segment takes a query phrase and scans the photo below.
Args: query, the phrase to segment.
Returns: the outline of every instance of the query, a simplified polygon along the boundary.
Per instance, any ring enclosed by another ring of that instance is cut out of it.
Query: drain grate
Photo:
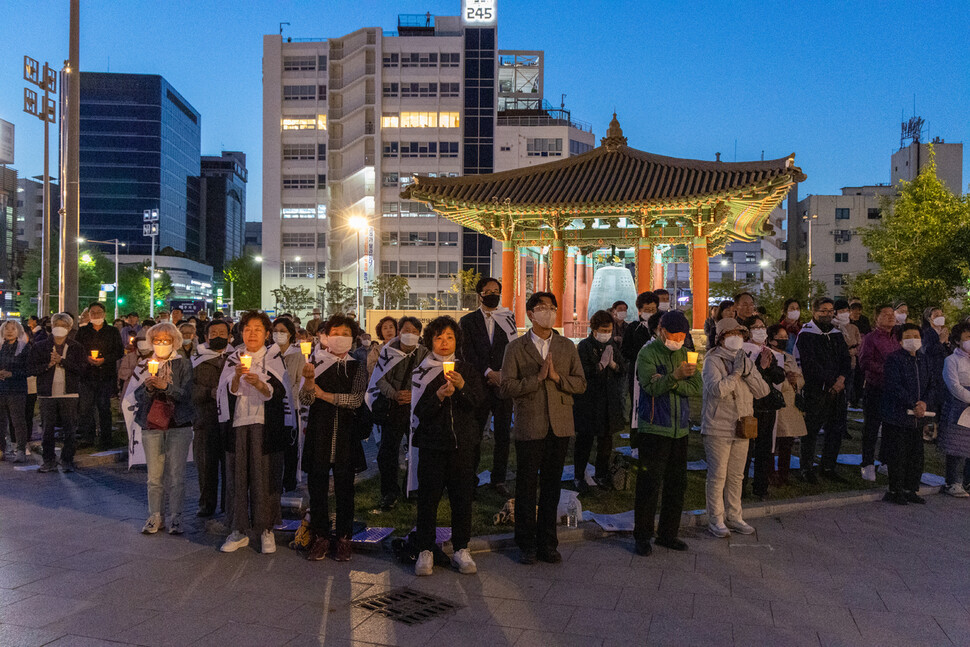
[[[374,611],[391,619],[410,625],[418,624],[459,609],[461,605],[422,592],[407,588],[398,588],[377,595],[371,596],[354,601],[354,606]]]

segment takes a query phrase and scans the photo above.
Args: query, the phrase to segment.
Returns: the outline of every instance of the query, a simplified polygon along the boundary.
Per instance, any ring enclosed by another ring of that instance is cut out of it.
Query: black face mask
[[[217,337],[212,339],[208,341],[209,348],[213,350],[220,351],[226,348],[228,344],[228,339],[221,337]]]
[[[495,308],[499,306],[501,295],[495,294],[482,295],[482,302],[484,306],[490,308]]]

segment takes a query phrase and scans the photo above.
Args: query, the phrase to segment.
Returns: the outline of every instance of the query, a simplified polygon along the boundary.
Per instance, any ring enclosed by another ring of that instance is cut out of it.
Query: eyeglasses
[[[824,315],[830,315],[835,314],[835,310],[833,309],[825,309],[823,310],[819,310],[818,309],[817,314]]]
[[[555,313],[558,311],[558,307],[552,307],[538,306],[533,309],[533,312],[540,312],[549,311]]]

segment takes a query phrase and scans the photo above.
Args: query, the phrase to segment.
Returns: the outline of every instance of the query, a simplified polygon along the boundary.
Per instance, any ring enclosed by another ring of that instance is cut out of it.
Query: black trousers
[[[355,473],[352,464],[331,464],[325,467],[316,467],[308,474],[307,485],[310,502],[310,528],[318,534],[329,534],[331,530],[329,514],[329,480],[331,469],[333,473],[336,510],[336,524],[335,533],[338,538],[350,538],[352,534],[354,513],[354,481]]]
[[[294,428],[289,428],[286,432],[292,434],[291,441],[284,447],[283,454],[283,471],[282,482],[283,490],[287,492],[297,489],[297,471],[299,459],[299,431]]]
[[[889,490],[893,492],[915,492],[919,489],[924,463],[924,449],[921,429],[915,426],[911,427],[904,427],[883,423],[883,444],[888,447],[885,451],[888,469]]]
[[[97,422],[100,427],[97,439],[100,444],[106,445],[110,443],[112,434],[111,398],[116,390],[116,378],[107,379],[85,378],[80,381],[80,394],[78,434],[82,440],[93,442],[95,438],[95,427]]]
[[[75,428],[78,411],[79,401],[78,397],[69,398],[63,397],[56,398],[46,397],[40,399],[40,410],[43,429],[42,444],[43,459],[45,463],[52,463],[56,460],[55,445],[55,425],[60,419],[61,425],[61,435],[63,443],[61,458],[62,463],[72,462],[75,454]]]
[[[609,461],[613,450],[612,443],[613,437],[609,430],[603,430],[596,434],[593,430],[582,430],[577,427],[575,440],[574,453],[575,479],[582,479],[595,441],[596,447],[595,478],[609,478]]]
[[[455,551],[467,548],[471,535],[472,511],[475,483],[475,464],[476,448],[472,446],[449,450],[419,449],[416,537],[416,546],[419,551],[427,550],[433,551],[435,547],[435,533],[438,509],[444,491],[447,487],[451,511],[452,545]]]
[[[883,390],[881,386],[867,385],[865,390],[863,403],[864,423],[862,442],[862,466],[873,465],[876,454],[876,447],[882,422],[880,410]],[[880,452],[880,459],[885,459],[885,450]],[[884,437],[883,446],[887,442]]]
[[[656,531],[657,537],[667,540],[677,538],[687,483],[687,458],[688,436],[675,438],[646,433],[637,435],[639,460],[634,505],[634,537],[637,542],[648,542],[654,535],[654,525],[659,497],[660,501],[660,519]]]
[[[777,411],[759,412],[755,411],[758,425],[758,437],[750,441],[748,457],[745,467],[744,482],[747,484],[749,469],[752,459],[754,463],[753,490],[754,495],[762,496],[768,494],[769,478],[774,469],[774,457],[772,453],[772,434],[776,418]]]
[[[508,464],[510,449],[510,433],[512,413],[512,400],[500,398],[496,389],[492,387],[487,387],[485,402],[478,412],[480,429],[484,430],[491,415],[493,419],[493,438],[494,442],[493,455],[493,461],[490,480],[492,484],[504,484],[507,478]],[[478,444],[475,464],[477,470],[480,463],[481,444]]]
[[[820,430],[824,427],[825,431],[822,455],[820,466],[824,470],[835,470],[837,459],[846,425],[847,412],[844,392],[824,397],[808,403],[805,418],[807,433],[801,440],[801,458],[800,462],[802,470],[812,469],[815,459],[817,439]]]
[[[557,437],[550,428],[545,437],[538,440],[515,440],[517,466],[515,494],[515,526],[514,535],[517,546],[525,553],[531,553],[555,550],[558,545],[557,530],[557,511],[560,495],[562,471],[569,443],[569,437]],[[537,488],[538,492],[538,512],[537,507]]]
[[[864,396],[865,388],[864,383],[865,373],[858,364],[853,370],[851,378],[850,401],[854,405],[862,402]]]
[[[225,510],[225,458],[226,454],[220,427],[216,420],[211,424],[194,427],[193,447],[193,459],[196,465],[200,491],[199,504],[199,509],[210,513],[214,512],[219,504],[219,484],[221,475],[223,494],[222,510]]]
[[[25,406],[25,419],[29,436],[33,434],[35,413],[36,405],[38,397],[36,393],[28,393],[26,397]]]
[[[380,485],[381,495],[399,497],[401,493],[400,449],[402,441],[409,427],[407,419],[392,420],[381,427],[381,437],[377,457],[378,468],[380,476]]]

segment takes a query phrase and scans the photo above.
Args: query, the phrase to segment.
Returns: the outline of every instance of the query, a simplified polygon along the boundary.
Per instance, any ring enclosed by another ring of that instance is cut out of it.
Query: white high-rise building
[[[263,138],[262,305],[273,308],[272,290],[282,285],[308,287],[323,304],[325,283],[336,280],[353,289],[360,282],[365,297],[370,294],[367,284],[383,272],[408,278],[411,307],[457,306],[458,295],[450,291],[455,273],[466,268],[493,275],[501,270],[500,249],[491,239],[435,215],[425,204],[401,200],[400,194],[415,174],[454,176],[501,171],[585,152],[595,145],[591,128],[574,120],[564,108],[553,108],[542,100],[542,51],[498,51],[494,0],[464,1],[461,16],[401,15],[396,33],[372,26],[330,39],[284,39],[279,35],[264,35],[263,78]]]

